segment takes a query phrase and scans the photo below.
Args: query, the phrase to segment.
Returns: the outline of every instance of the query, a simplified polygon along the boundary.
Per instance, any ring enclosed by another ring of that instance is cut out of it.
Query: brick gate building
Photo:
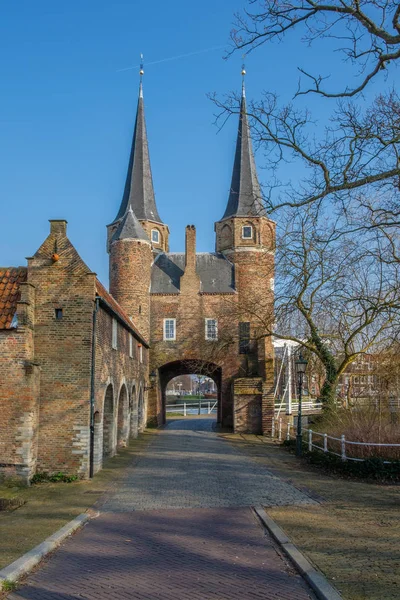
[[[86,478],[101,468],[103,458],[111,455],[148,423],[159,426],[165,422],[166,385],[177,375],[196,373],[208,375],[215,381],[218,391],[218,420],[236,431],[260,432],[269,435],[273,413],[273,351],[270,339],[261,335],[273,317],[275,224],[266,216],[256,171],[246,111],[245,91],[243,86],[238,132],[231,187],[225,212],[215,225],[216,241],[215,253],[196,253],[196,227],[186,226],[185,253],[169,253],[169,226],[160,218],[155,201],[146,130],[141,82],[136,120],[123,198],[115,220],[108,226],[107,247],[110,258],[110,293],[106,290],[80,257],[67,236],[66,221],[51,220],[50,234],[25,267],[0,269],[0,278],[0,472],[28,480],[38,471],[71,473]]]

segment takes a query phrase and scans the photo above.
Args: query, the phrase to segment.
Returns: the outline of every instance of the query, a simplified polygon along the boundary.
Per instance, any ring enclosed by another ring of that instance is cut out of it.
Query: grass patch
[[[62,472],[58,472],[53,474],[51,474],[44,472],[38,472],[33,476],[31,480],[31,484],[35,484],[47,482],[51,482],[55,483],[59,482],[66,483],[70,483],[79,479],[76,475],[68,475]]]
[[[8,592],[15,591],[16,591],[18,586],[16,582],[8,580],[3,580],[2,585],[2,591]]]
[[[124,473],[126,467],[134,461],[148,444],[153,435],[149,432],[142,434],[127,447],[119,450],[117,455],[106,462],[103,469],[93,479],[68,482],[58,480],[54,481],[43,481],[39,484],[28,487],[0,485],[0,497],[4,499],[17,499],[23,505],[12,512],[0,512],[0,570],[37,545],[79,514],[85,511],[98,501],[101,497]]]

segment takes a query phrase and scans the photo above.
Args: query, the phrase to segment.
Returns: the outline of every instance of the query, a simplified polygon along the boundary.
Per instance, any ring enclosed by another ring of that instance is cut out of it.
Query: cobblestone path
[[[125,479],[103,506],[100,515],[67,541],[38,571],[30,576],[19,590],[8,596],[10,600],[76,600],[80,599],[185,600],[305,600],[313,597],[302,579],[281,556],[271,539],[265,534],[249,507],[256,504],[270,506],[314,503],[305,494],[280,479],[213,433],[211,419],[190,419],[170,423],[166,429],[156,433],[153,441],[136,465],[128,468]]]

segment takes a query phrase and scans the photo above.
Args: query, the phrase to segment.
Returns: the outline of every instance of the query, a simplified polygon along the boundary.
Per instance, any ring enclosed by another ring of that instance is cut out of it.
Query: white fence
[[[331,436],[326,433],[322,433],[316,432],[311,429],[303,429],[303,442],[305,436],[308,446],[310,452],[314,449],[339,456],[344,461],[349,460],[363,462],[368,458],[349,456],[345,449],[347,445],[354,447],[369,448],[398,448],[400,451],[400,444],[384,444],[372,442],[357,442],[346,440],[345,435],[338,437]],[[281,418],[273,420],[272,437],[277,437],[281,442],[284,438],[288,441],[296,438],[296,430],[293,424],[289,423],[283,423]]]
[[[280,402],[275,402],[275,414],[277,418],[281,413],[292,414],[298,414],[298,408],[299,404],[298,401],[291,401],[290,407],[288,412],[288,407],[282,399]],[[315,399],[310,400],[302,401],[302,412],[306,415],[311,413],[313,414],[322,411],[323,406],[322,402]]]
[[[169,405],[166,406],[166,414],[173,413],[178,413],[184,416],[196,414],[200,415],[203,414],[211,414],[217,412],[217,407],[218,401],[213,402],[200,400],[199,402],[194,402]]]

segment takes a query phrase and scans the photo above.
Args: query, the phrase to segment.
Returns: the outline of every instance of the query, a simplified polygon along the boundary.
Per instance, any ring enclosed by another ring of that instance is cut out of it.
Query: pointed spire
[[[261,191],[257,175],[247,114],[245,88],[245,76],[246,72],[243,64],[242,71],[242,92],[239,123],[238,133],[229,200],[223,218],[235,216],[267,216],[263,204]]]
[[[140,77],[139,94],[135,126],[123,198],[115,221],[120,220],[131,206],[137,218],[141,220],[148,220],[162,223],[156,207],[152,176],[150,163],[144,109],[142,77],[144,73],[143,67],[143,63],[140,64]]]
[[[150,242],[150,241],[147,235],[131,207],[129,207],[112,238],[112,242],[114,241],[128,239],[137,239],[144,240]]]

